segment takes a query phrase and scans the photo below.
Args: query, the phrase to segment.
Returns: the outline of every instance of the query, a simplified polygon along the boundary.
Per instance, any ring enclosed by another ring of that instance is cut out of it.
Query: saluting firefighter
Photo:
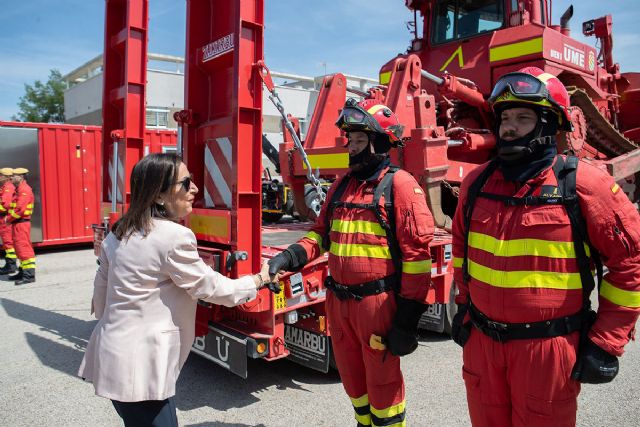
[[[20,261],[20,266],[17,274],[9,276],[9,279],[15,281],[14,285],[22,285],[35,282],[35,271],[36,263],[34,250],[30,239],[31,221],[34,205],[34,195],[32,189],[28,184],[26,180],[26,176],[29,171],[25,168],[17,168],[13,170],[13,183],[16,188],[14,198],[6,218],[10,223],[12,227],[12,234],[17,257]]]
[[[431,261],[429,246],[434,234],[433,218],[427,207],[423,191],[410,174],[390,165],[389,150],[401,142],[403,127],[389,108],[372,100],[357,101],[348,99],[336,124],[348,137],[349,172],[332,185],[316,222],[306,236],[269,261],[271,277],[282,271],[296,271],[328,250],[328,263],[331,276],[325,281],[327,318],[337,367],[345,389],[353,405],[358,426],[405,426],[405,391],[399,356],[407,355],[417,349],[417,324],[426,307],[426,296],[430,285]]]
[[[5,252],[5,265],[0,270],[0,275],[6,275],[15,273],[17,269],[16,254],[14,247],[12,233],[12,227],[7,221],[7,216],[11,206],[14,197],[15,187],[12,181],[13,173],[13,168],[0,168],[0,238],[2,241],[2,247]]]
[[[576,426],[577,397],[582,383],[604,383],[612,381],[618,372],[618,359],[633,333],[640,309],[640,216],[618,184],[605,172],[570,155],[557,155],[556,135],[559,130],[571,131],[569,94],[559,79],[533,66],[500,77],[489,99],[496,116],[497,158],[475,169],[462,181],[459,203],[453,226],[454,279],[460,288],[456,300],[460,309],[453,322],[453,339],[463,346],[463,372],[471,421],[474,426],[504,427],[509,426]],[[591,310],[589,296],[596,285],[598,294],[598,313]],[[592,271],[593,265],[598,272],[597,286]],[[603,277],[601,259],[608,268]]]

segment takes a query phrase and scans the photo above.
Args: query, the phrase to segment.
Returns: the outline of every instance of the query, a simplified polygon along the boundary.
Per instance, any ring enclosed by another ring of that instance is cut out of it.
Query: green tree
[[[25,84],[25,94],[20,99],[18,106],[20,110],[13,120],[33,122],[64,122],[64,90],[66,86],[61,74],[57,69],[52,69],[46,83],[36,80],[33,85]]]

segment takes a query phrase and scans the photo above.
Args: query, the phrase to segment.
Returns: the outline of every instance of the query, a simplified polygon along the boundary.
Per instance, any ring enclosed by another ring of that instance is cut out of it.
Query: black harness
[[[523,197],[503,196],[482,191],[483,187],[493,172],[497,169],[498,163],[496,159],[491,161],[469,188],[467,202],[463,208],[465,235],[462,266],[464,282],[468,284],[471,278],[468,269],[468,243],[471,219],[475,202],[478,197],[504,202],[508,206],[563,205],[569,217],[582,285],[583,302],[581,311],[573,315],[541,322],[508,324],[494,321],[482,313],[474,306],[469,296],[468,305],[472,325],[496,341],[502,342],[514,339],[527,339],[551,337],[565,335],[580,329],[585,335],[594,317],[594,313],[591,309],[590,295],[596,285],[591,270],[591,260],[595,265],[599,284],[602,280],[603,270],[599,254],[589,241],[586,225],[579,206],[576,190],[576,177],[579,158],[567,155],[566,160],[558,154],[552,169],[558,183],[559,197],[541,196],[533,196],[534,187]],[[589,246],[591,258],[586,254],[585,244]]]
[[[328,203],[326,215],[326,227],[322,242],[324,250],[328,251],[330,247],[330,232],[335,208],[340,207],[351,209],[365,209],[373,211],[381,227],[385,230],[387,242],[395,269],[395,274],[376,280],[357,285],[345,286],[336,282],[329,275],[325,281],[325,287],[333,291],[340,300],[352,298],[359,300],[368,295],[373,295],[392,290],[398,290],[402,271],[401,253],[395,231],[395,217],[393,205],[393,176],[400,168],[396,166],[389,166],[388,170],[375,188],[372,202],[367,204],[341,201],[344,192],[352,179],[351,175],[346,175],[340,182]],[[384,203],[381,207],[380,200],[384,195]],[[382,213],[383,207],[386,214],[386,221]]]

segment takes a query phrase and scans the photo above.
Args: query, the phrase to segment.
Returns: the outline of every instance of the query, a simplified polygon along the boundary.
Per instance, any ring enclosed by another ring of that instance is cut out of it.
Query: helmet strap
[[[389,136],[385,134],[381,134],[376,132],[377,133],[370,133],[369,138],[372,143],[374,148],[374,152],[378,154],[384,154],[388,152],[391,148],[391,144],[389,138]]]

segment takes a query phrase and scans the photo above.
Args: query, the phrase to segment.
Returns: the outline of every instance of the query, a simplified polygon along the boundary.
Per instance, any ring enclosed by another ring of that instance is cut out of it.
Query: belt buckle
[[[501,343],[506,341],[506,336],[508,329],[505,323],[498,322],[490,320],[487,320],[486,323],[485,333],[492,339]]]
[[[499,331],[506,331],[508,325],[504,323],[498,322],[491,320],[487,320],[486,322],[489,327],[494,330]]]

